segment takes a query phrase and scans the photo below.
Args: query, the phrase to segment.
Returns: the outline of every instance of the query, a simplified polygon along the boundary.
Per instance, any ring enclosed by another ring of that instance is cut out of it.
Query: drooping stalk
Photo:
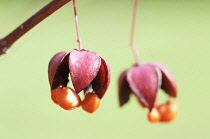
[[[82,50],[82,41],[80,37],[79,27],[78,22],[78,17],[76,9],[76,4],[75,0],[72,0],[74,9],[74,15],[76,28],[77,40],[79,46],[79,50]]]
[[[135,43],[134,40],[136,25],[137,12],[138,8],[138,0],[135,0],[134,3],[133,13],[132,18],[131,30],[130,41],[130,45],[136,62],[136,64],[140,64],[140,60],[138,51]]]

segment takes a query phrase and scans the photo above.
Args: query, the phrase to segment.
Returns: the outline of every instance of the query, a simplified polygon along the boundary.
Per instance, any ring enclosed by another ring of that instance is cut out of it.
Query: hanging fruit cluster
[[[86,111],[92,113],[98,108],[100,104],[100,100],[104,95],[109,85],[110,79],[110,72],[109,67],[106,61],[100,56],[97,53],[88,51],[83,49],[84,50],[76,50],[64,52],[60,52],[55,55],[51,60],[49,64],[48,72],[51,89],[51,97],[53,101],[61,107],[67,110],[71,110],[76,108],[82,105],[82,108]],[[69,81],[69,74],[72,83],[75,89],[68,88],[67,85]],[[84,91],[85,97],[82,102],[78,94],[82,91]]]
[[[178,110],[178,105],[174,99],[177,95],[177,85],[176,81],[174,77],[169,70],[164,64],[157,62],[144,63],[140,61],[136,46],[134,42],[134,36],[136,21],[138,5],[138,0],[135,0],[134,7],[132,24],[131,33],[130,43],[133,54],[135,59],[135,63],[131,68],[124,71],[120,76],[118,84],[120,106],[122,106],[129,101],[130,94],[134,94],[137,98],[142,107],[149,109],[148,116],[148,120],[153,123],[158,122],[167,122],[172,121],[176,117]],[[168,102],[164,104],[158,104],[157,93],[160,88],[168,94],[169,98]]]

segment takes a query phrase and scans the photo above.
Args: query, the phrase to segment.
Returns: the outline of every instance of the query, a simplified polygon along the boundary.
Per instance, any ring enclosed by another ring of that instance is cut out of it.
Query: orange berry
[[[177,116],[178,110],[178,104],[173,100],[169,100],[168,102],[159,106],[157,107],[159,108],[157,108],[161,116],[161,117],[160,121],[165,122],[172,121]]]
[[[147,116],[149,121],[152,123],[156,123],[160,121],[160,115],[157,109],[158,108],[154,108],[150,111],[149,111]]]
[[[93,93],[87,93],[84,100],[83,99],[82,106],[83,110],[88,111],[86,112],[92,113],[99,107],[100,103],[100,99],[97,94]]]
[[[65,87],[60,87],[56,88],[58,90],[55,90],[55,95],[53,94],[54,92],[54,90],[52,94],[53,100],[56,96],[56,98],[55,102],[57,102],[57,104],[61,105],[59,106],[66,110],[70,110],[75,109],[75,108],[80,106],[81,104],[81,100],[78,94],[73,90],[69,88]]]

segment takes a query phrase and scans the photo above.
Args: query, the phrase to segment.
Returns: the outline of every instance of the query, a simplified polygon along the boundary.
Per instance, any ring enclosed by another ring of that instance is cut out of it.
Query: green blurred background
[[[133,0],[78,0],[77,3],[80,29],[84,47],[103,56],[110,64],[112,77],[110,86],[104,98],[102,99],[100,108],[93,114],[85,113],[81,108],[71,111],[66,111],[54,104],[50,98],[50,91],[47,74],[48,63],[52,56],[59,51],[70,50],[77,48],[73,11],[71,2],[62,8],[42,22],[17,41],[10,50],[10,54],[0,56],[0,132],[0,139],[56,139],[60,138],[65,139],[110,139],[114,138],[125,139],[178,139],[182,138],[189,139],[206,139],[210,138],[210,109],[209,111],[210,102],[210,0],[144,0],[140,1],[137,23],[136,34],[136,42],[142,61],[159,61],[165,63],[171,70],[177,79],[179,90],[177,100],[179,104],[179,113],[177,119],[170,123],[164,123],[152,124],[147,121],[147,110],[141,108],[137,102],[136,98],[132,96],[128,104],[121,108],[118,103],[117,86],[118,77],[122,71],[130,67],[134,61],[129,45],[129,39]],[[0,38],[6,35],[51,0],[0,0]],[[165,96],[160,91],[161,96]]]

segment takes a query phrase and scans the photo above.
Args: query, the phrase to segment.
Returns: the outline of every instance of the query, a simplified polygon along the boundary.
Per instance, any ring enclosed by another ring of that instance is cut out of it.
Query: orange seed
[[[86,112],[93,113],[100,105],[100,99],[97,94],[93,93],[87,93],[84,100],[83,99],[82,106],[83,110],[88,111]]]
[[[161,117],[160,121],[165,122],[172,121],[177,116],[178,110],[178,103],[177,105],[176,101],[172,100],[169,100],[168,102],[159,106],[157,107],[159,108],[157,108],[161,116]]]
[[[59,106],[66,110],[70,110],[75,109],[75,108],[80,106],[81,104],[81,100],[78,94],[73,90],[69,88],[65,87],[59,87],[54,90],[56,91],[52,91],[52,95],[51,96],[53,100],[56,104],[56,101],[58,105],[61,105]]]

